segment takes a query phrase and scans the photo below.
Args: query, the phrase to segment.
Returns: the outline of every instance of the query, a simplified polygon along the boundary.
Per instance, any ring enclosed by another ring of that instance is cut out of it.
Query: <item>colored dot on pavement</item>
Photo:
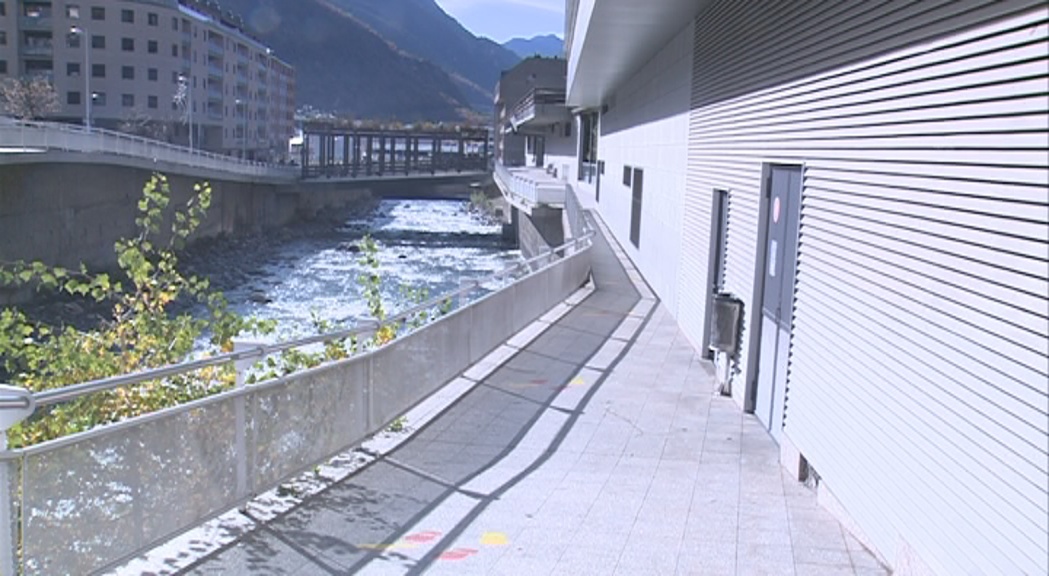
[[[464,559],[475,554],[477,554],[478,550],[469,548],[457,548],[446,551],[439,556],[439,559],[444,560],[451,560],[455,561]]]
[[[404,537],[405,541],[416,543],[422,543],[429,542],[437,538],[441,535],[440,532],[430,531],[423,531],[425,532],[414,533]]]
[[[584,386],[585,384],[585,380],[581,377],[576,377],[576,378],[572,380],[569,384],[571,386]]]
[[[481,544],[487,546],[504,546],[508,544],[508,539],[505,533],[498,532],[485,532],[481,538]]]

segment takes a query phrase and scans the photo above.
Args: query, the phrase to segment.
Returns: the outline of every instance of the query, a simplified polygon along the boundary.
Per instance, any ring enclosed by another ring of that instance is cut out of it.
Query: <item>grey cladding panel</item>
[[[722,187],[730,192],[724,288],[746,299],[748,317],[761,297],[754,285],[762,216],[761,167],[769,163],[805,165],[786,431],[874,543],[891,561],[902,539],[939,573],[1047,573],[1049,565],[1049,134],[1049,12],[1042,1],[778,2],[717,0],[696,17],[686,214],[691,225],[710,226],[708,193]],[[755,376],[754,350],[745,349],[740,366],[745,379]]]

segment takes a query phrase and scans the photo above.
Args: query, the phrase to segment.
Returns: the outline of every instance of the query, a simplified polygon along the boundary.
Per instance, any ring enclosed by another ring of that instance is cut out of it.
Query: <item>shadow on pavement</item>
[[[190,574],[344,574],[359,571],[374,560],[398,563],[385,568],[414,572],[425,570],[455,538],[434,532],[407,533],[413,526],[455,495],[475,500],[473,516],[509,484],[492,494],[475,494],[461,487],[493,466],[517,446],[545,410],[559,410],[550,404],[594,354],[599,350],[641,299],[603,236],[597,234],[592,253],[595,291],[529,344],[389,454],[304,501],[301,505],[274,519],[187,569]],[[420,560],[397,552],[397,543],[405,540],[438,544]],[[563,438],[572,419],[558,438]]]

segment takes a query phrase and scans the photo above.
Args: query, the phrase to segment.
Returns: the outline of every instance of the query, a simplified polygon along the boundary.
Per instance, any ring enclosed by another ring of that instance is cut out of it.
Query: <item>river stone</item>
[[[260,291],[250,293],[249,300],[254,303],[261,304],[268,304],[272,302],[272,299],[268,297],[265,293]]]

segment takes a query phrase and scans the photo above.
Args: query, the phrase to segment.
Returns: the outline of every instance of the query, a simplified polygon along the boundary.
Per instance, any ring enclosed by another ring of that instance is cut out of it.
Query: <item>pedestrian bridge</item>
[[[488,173],[488,131],[475,129],[441,130],[371,130],[347,129],[317,124],[307,125],[299,158],[292,163],[268,163],[217,154],[110,130],[58,123],[6,121],[0,124],[0,165],[52,163],[101,163],[176,172],[202,178],[225,178],[269,183],[320,182],[368,182],[406,180],[455,181],[465,177],[476,179]]]
[[[353,180],[360,178],[426,176],[438,177],[443,174],[486,173],[489,167],[489,134],[487,130],[459,128],[453,130],[443,129],[420,129],[378,130],[336,125],[329,123],[308,123],[304,129],[301,157],[302,179],[330,179]]]

